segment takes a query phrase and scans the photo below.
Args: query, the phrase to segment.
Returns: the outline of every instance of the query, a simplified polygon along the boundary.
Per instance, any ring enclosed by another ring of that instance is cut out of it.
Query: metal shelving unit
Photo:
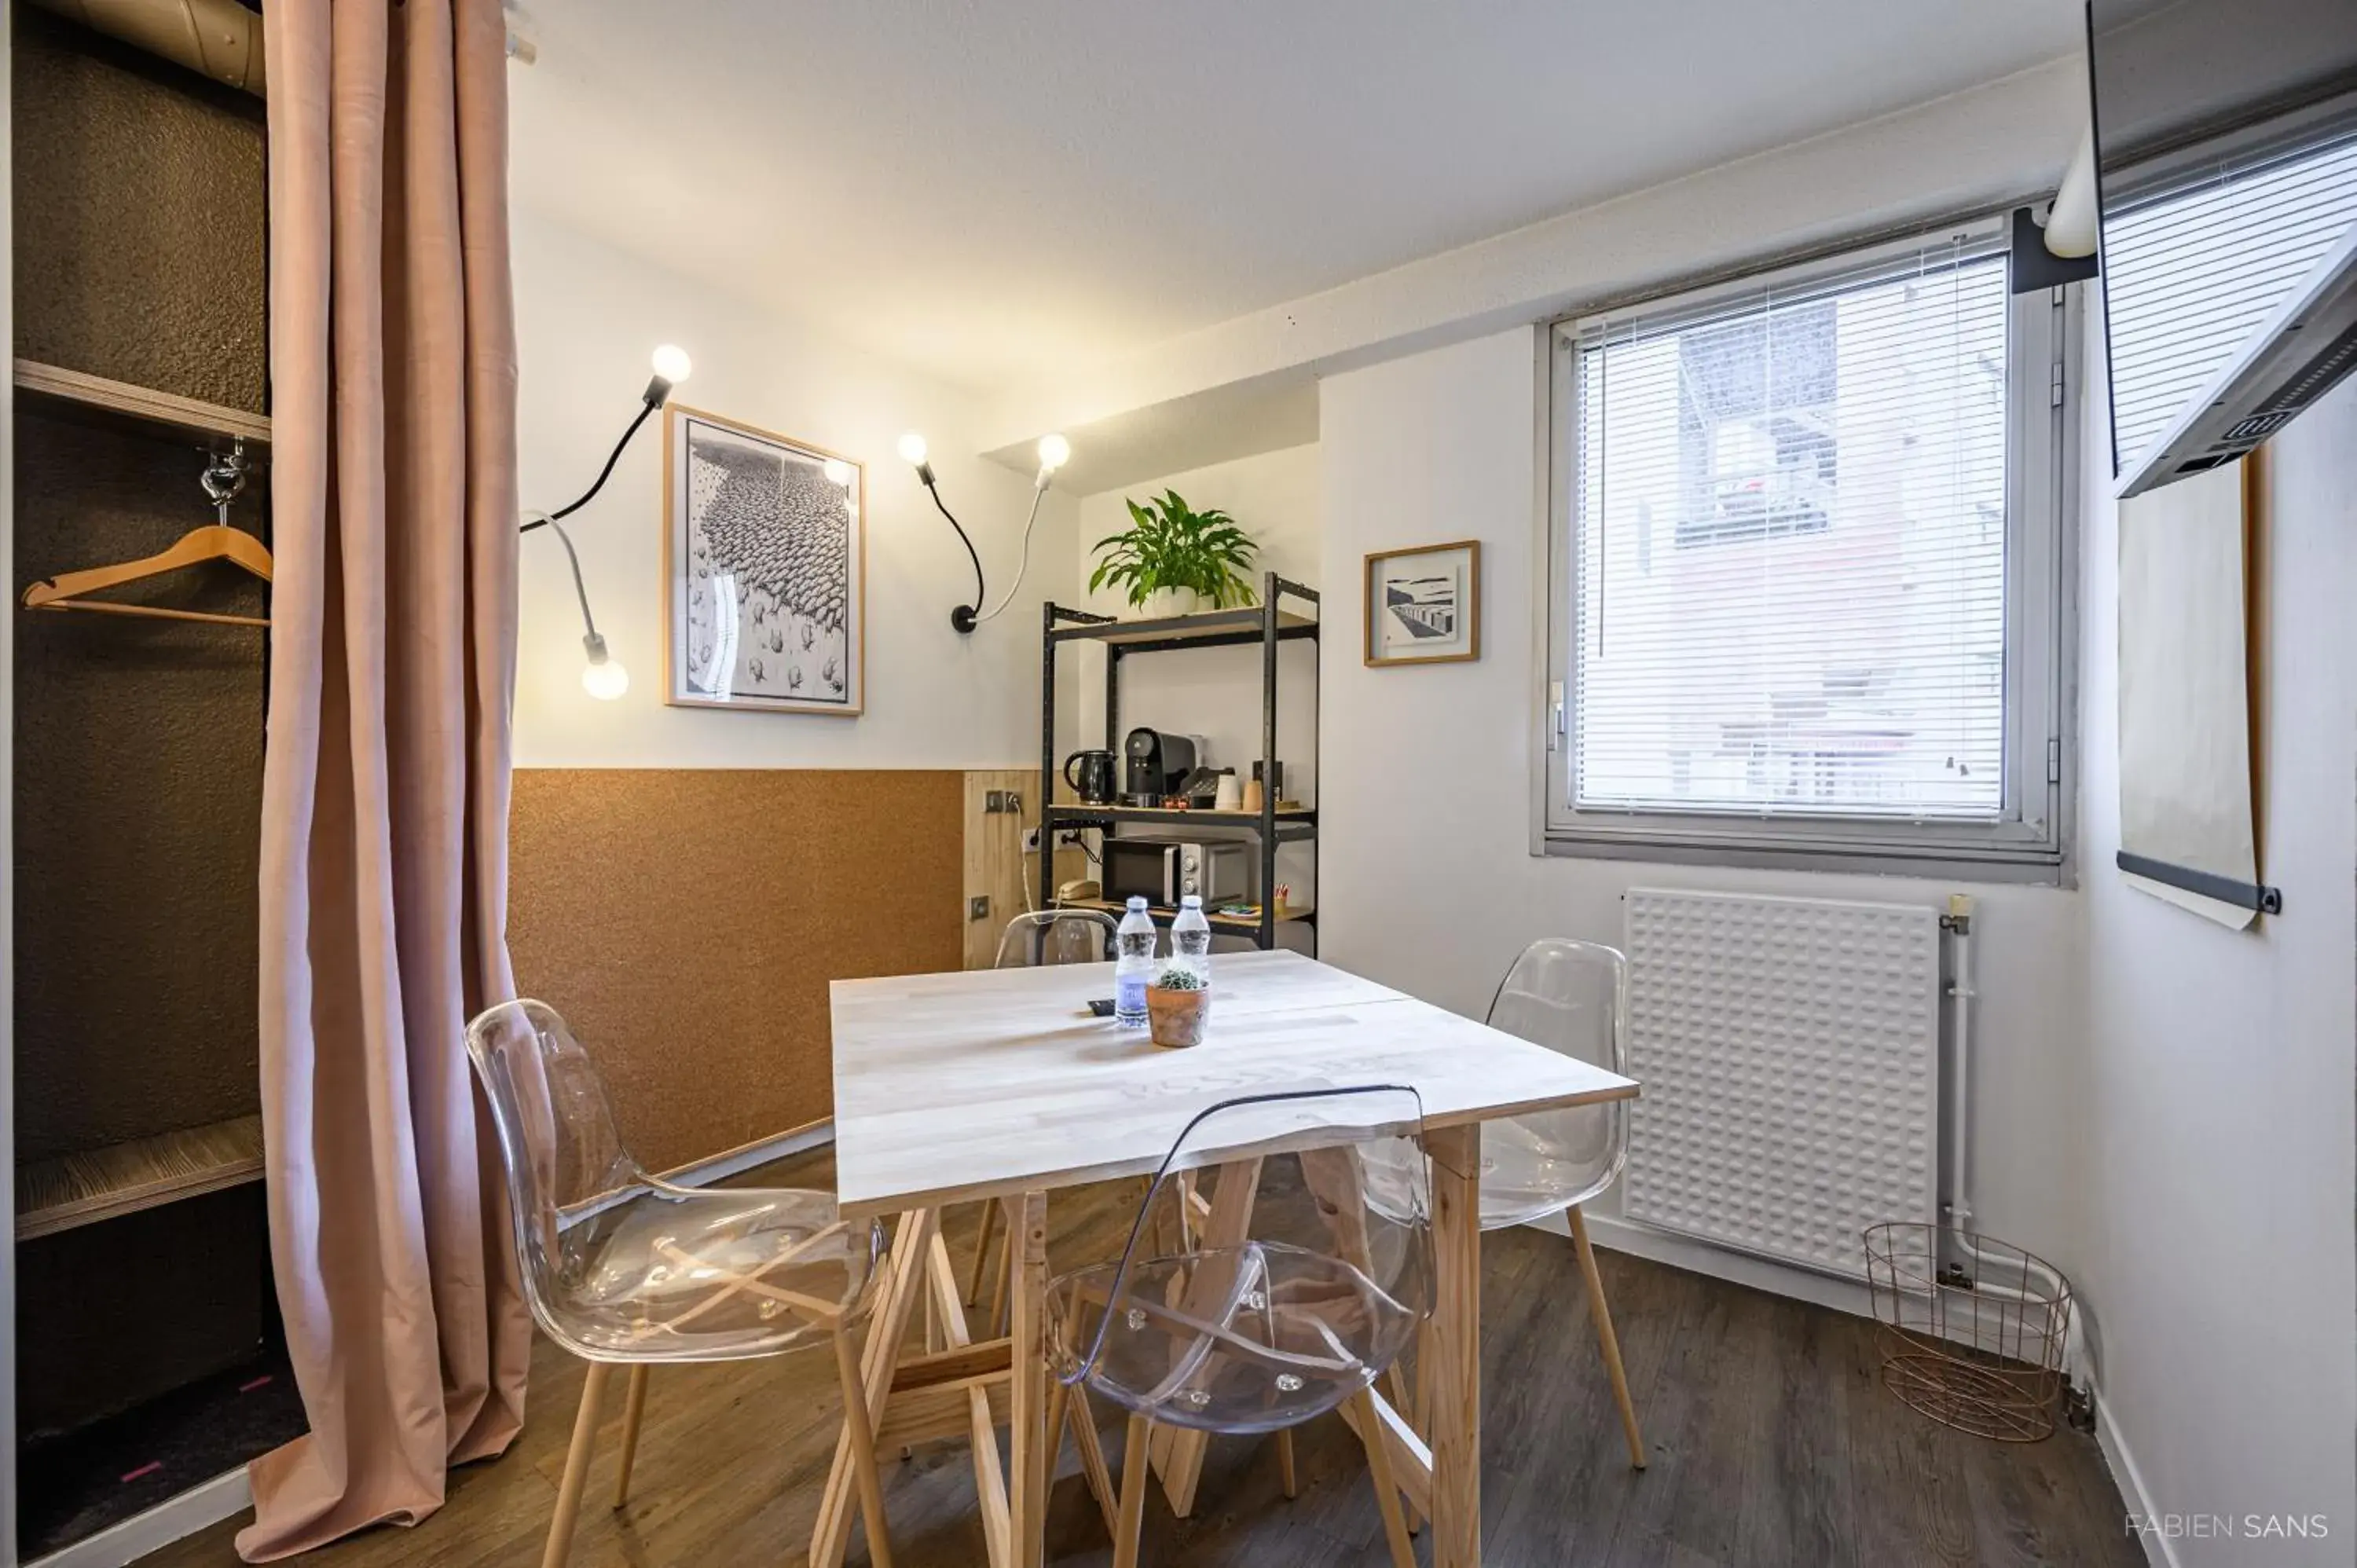
[[[1317,910],[1317,856],[1312,855],[1309,904],[1277,918],[1274,904],[1276,850],[1281,843],[1314,842],[1318,827],[1315,808],[1279,811],[1276,789],[1267,789],[1260,811],[1178,810],[1056,802],[1057,650],[1061,644],[1091,640],[1105,648],[1104,746],[1119,759],[1122,754],[1121,674],[1124,660],[1132,655],[1255,644],[1261,648],[1262,754],[1265,778],[1275,776],[1278,736],[1278,650],[1285,641],[1319,641],[1318,594],[1272,572],[1265,575],[1260,606],[1144,620],[1119,620],[1049,603],[1043,606],[1041,766],[1042,827],[1048,837],[1039,859],[1039,908],[1054,908],[1054,833],[1058,829],[1093,828],[1114,836],[1125,826],[1204,826],[1243,830],[1255,835],[1259,853],[1259,916],[1255,921],[1208,913],[1215,930],[1253,936],[1261,949],[1273,948],[1279,924],[1295,920],[1308,926],[1314,950]],[[1312,680],[1309,778],[1318,777],[1318,711],[1323,680],[1321,672]],[[1177,911],[1156,909],[1157,922],[1168,924]],[[1288,599],[1309,613],[1285,607]],[[1078,907],[1112,907],[1094,900]]]

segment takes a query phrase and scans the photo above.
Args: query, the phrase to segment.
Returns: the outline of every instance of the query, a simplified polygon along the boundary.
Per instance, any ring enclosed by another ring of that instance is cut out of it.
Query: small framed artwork
[[[666,702],[673,704],[856,717],[864,708],[864,471],[859,464],[809,445],[675,403],[667,408],[665,449]]]
[[[1480,659],[1480,544],[1476,540],[1371,553],[1365,557],[1365,664],[1371,667],[1472,660]]]

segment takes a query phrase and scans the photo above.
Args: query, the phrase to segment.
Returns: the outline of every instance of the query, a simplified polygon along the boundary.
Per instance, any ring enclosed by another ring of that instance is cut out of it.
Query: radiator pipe
[[[232,0],[33,0],[33,4],[87,27],[195,71],[230,87],[264,97],[265,84],[262,16]]]
[[[1972,1004],[1975,998],[1973,939],[1974,900],[1967,895],[1952,895],[1943,925],[1950,933],[1951,972],[1948,992],[1952,1066],[1947,1095],[1951,1176],[1944,1210],[1947,1262],[1965,1272],[1976,1294],[2018,1301],[2050,1299],[2063,1283],[2049,1271],[2041,1271],[2041,1295],[1997,1283],[1987,1272],[1992,1260],[1979,1248],[1973,1230],[1970,1092],[1972,1044]],[[2000,1266],[2012,1271],[2016,1260],[2005,1259]]]
[[[1950,1081],[1945,1098],[1948,1111],[1950,1175],[1945,1208],[1946,1228],[1960,1247],[1972,1228],[1970,1120],[1971,1003],[1974,995],[1971,924],[1974,900],[1967,895],[1953,895],[1949,898],[1947,916],[1941,923],[1950,934],[1951,972],[1947,993],[1951,1039]]]

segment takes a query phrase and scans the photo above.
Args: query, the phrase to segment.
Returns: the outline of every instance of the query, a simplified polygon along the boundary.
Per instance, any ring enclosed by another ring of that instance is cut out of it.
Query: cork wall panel
[[[256,413],[265,409],[265,130],[261,101],[218,86],[25,5],[12,7],[14,288],[16,353],[27,358]]]
[[[256,1055],[259,806],[264,714],[264,632],[256,628],[22,608],[13,590],[39,576],[154,553],[211,516],[196,482],[202,456],[175,445],[19,413],[15,490],[16,580],[8,597],[15,641],[14,958],[18,1158],[40,1158],[252,1113],[258,1109]],[[115,594],[221,613],[265,615],[265,586],[232,566],[214,563]],[[259,482],[233,508],[232,521],[258,530],[267,505]]]
[[[782,1133],[831,1114],[829,980],[961,967],[962,775],[954,771],[534,769],[517,772],[511,819],[510,945],[520,991],[554,1005],[573,1024],[606,1076],[624,1134],[643,1164],[666,1169]]]

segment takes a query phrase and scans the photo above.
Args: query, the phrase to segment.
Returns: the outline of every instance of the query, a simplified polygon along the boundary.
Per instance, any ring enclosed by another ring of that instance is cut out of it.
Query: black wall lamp
[[[979,624],[996,618],[1011,602],[1028,571],[1028,546],[1042,499],[1055,473],[1071,459],[1071,445],[1061,435],[1052,433],[1040,438],[1037,449],[1039,464],[1030,510],[1025,525],[1016,578],[996,605],[985,610],[979,608],[987,596],[984,573],[974,543],[940,497],[925,437],[912,430],[900,437],[898,447],[900,457],[912,466],[937,508],[952,526],[969,554],[977,585],[973,603],[957,606],[951,614],[952,627],[961,634],[971,634]]]
[[[592,697],[610,701],[624,695],[630,683],[627,669],[610,655],[606,641],[595,626],[576,554],[561,521],[582,509],[598,493],[617,466],[619,456],[651,413],[665,404],[674,386],[689,378],[693,364],[687,353],[673,344],[658,346],[651,357],[652,375],[642,395],[641,405],[616,444],[592,484],[575,500],[553,512],[530,512],[519,532],[529,532],[545,526],[553,529],[565,550],[585,626],[584,645],[587,660],[581,678],[584,688]]]

